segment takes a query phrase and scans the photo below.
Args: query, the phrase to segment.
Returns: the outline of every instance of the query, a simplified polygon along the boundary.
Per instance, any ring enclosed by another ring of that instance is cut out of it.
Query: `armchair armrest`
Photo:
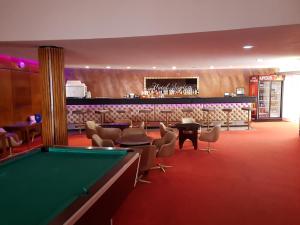
[[[112,140],[108,139],[104,139],[103,142],[103,147],[114,147],[114,142]]]

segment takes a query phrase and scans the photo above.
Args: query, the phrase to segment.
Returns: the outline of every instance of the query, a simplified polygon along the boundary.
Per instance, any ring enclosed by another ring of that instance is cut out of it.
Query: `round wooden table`
[[[135,146],[148,145],[152,143],[152,138],[149,137],[145,135],[139,134],[138,135],[134,135],[122,136],[116,140],[116,143],[120,144],[120,146],[125,147],[131,146]]]
[[[108,128],[120,128],[122,130],[129,127],[131,125],[128,123],[104,123],[100,125],[101,127]]]

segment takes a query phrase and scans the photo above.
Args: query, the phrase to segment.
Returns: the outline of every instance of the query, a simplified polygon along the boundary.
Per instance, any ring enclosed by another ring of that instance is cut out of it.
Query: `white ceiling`
[[[17,41],[50,40],[91,39],[145,36],[177,34],[237,29],[295,24],[300,24],[300,0],[122,0],[87,0],[83,1],[65,0],[1,0],[0,11],[0,41]]]
[[[0,52],[4,54],[31,59],[37,59],[37,47],[40,45],[51,45],[65,47],[65,62],[68,67],[81,67],[88,66],[96,68],[104,68],[109,65],[112,68],[125,68],[129,66],[133,69],[150,69],[155,66],[159,69],[170,69],[173,65],[180,69],[206,69],[213,65],[216,68],[223,68],[236,67],[240,68],[253,67],[280,67],[280,63],[287,64],[286,59],[293,59],[300,64],[300,25],[258,28],[226,31],[196,33],[175,35],[123,38],[83,40],[48,41],[34,42],[8,42],[0,44]],[[254,48],[247,50],[241,48],[246,44],[254,45]],[[258,62],[257,59],[263,59],[263,62]]]
[[[129,66],[133,69],[151,69],[154,65],[158,69],[170,69],[173,65],[180,69],[206,69],[212,66],[216,68],[275,67],[283,67],[287,65],[300,66],[300,0],[254,0],[250,1],[234,0],[163,0],[130,0],[126,1],[108,0],[89,0],[82,2],[67,0],[40,1],[36,0],[9,0],[1,2],[0,13],[0,54],[29,59],[37,59],[37,47],[41,45],[53,45],[65,48],[65,62],[67,67],[82,67],[87,66],[101,68],[108,66],[112,68],[125,68]],[[246,50],[241,47],[246,44],[250,44],[256,46],[250,50]],[[258,62],[258,58],[264,61]]]

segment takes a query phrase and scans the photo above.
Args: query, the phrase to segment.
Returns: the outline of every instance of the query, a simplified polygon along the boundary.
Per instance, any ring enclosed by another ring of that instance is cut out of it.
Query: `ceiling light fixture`
[[[251,49],[255,46],[251,45],[246,45],[242,47],[245,49]]]
[[[172,66],[172,69],[175,70],[176,70],[177,67],[176,66]]]
[[[89,66],[85,66],[86,70],[87,69],[91,68]]]
[[[128,69],[131,69],[131,67],[129,66],[125,67]]]
[[[111,69],[111,66],[106,66],[106,69]]]
[[[153,65],[152,69],[156,69],[158,67],[154,66]]]

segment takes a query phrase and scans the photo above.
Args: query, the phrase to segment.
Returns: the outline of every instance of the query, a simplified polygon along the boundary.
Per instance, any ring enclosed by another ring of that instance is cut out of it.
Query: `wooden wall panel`
[[[113,97],[117,98],[122,97],[127,93],[132,92],[138,94],[140,94],[143,89],[144,77],[193,77],[198,76],[200,85],[200,97],[220,97],[224,95],[224,92],[235,92],[238,87],[245,87],[245,94],[248,95],[249,87],[249,76],[257,74],[271,74],[277,71],[274,69],[234,69],[212,70],[178,70],[174,71],[167,70],[163,71],[159,70],[130,70],[98,69],[66,69],[65,74],[66,80],[80,80],[86,84],[93,97]]]
[[[12,102],[13,102],[12,98],[11,71],[3,69],[0,69],[0,126],[2,126],[13,122],[13,107]]]
[[[31,98],[31,102],[32,112],[37,113],[42,113],[42,91],[41,80],[41,76],[38,74],[33,74],[30,76]]]
[[[27,71],[4,69],[0,69],[0,126],[8,125],[20,121],[25,121],[28,117],[28,116],[36,113],[41,112],[41,90],[39,82],[40,82],[40,74]]]
[[[30,74],[25,72],[13,71],[12,72],[12,93],[13,101],[12,99],[13,109],[14,121],[23,121],[27,119],[28,115],[32,114],[31,113],[31,95],[30,78]]]

